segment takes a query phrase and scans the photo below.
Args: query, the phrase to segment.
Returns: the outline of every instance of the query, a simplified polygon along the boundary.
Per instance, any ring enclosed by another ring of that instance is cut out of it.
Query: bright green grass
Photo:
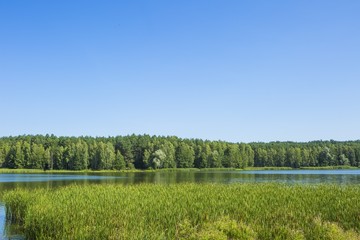
[[[96,171],[92,170],[47,170],[45,171],[41,169],[12,169],[0,168],[0,174],[3,173],[14,173],[18,174],[37,173],[79,173],[104,172],[111,172],[109,173],[116,172],[143,172],[144,170],[133,169],[125,170],[100,170]]]
[[[343,165],[339,165],[341,166],[331,166],[315,167],[302,167],[299,169],[310,170],[328,170],[345,169],[360,169],[357,167]]]
[[[247,167],[243,169],[246,170],[250,170],[248,171],[259,170],[292,170],[295,168],[287,167]]]
[[[70,186],[53,190],[23,190],[19,189],[8,192],[4,195],[9,218],[23,222],[27,239],[209,239],[347,239],[360,239],[360,186],[350,185],[345,186],[335,185],[295,185],[271,184],[186,184],[166,185],[142,184],[129,186],[115,185],[106,185]]]
[[[84,173],[101,172],[105,173],[108,172],[112,173],[119,172],[123,172],[127,173],[132,172],[171,172],[180,171],[184,172],[199,171],[232,171],[239,170],[237,171],[248,170],[252,171],[255,170],[293,170],[296,168],[286,167],[247,167],[243,169],[229,168],[200,168],[202,169],[196,168],[178,168],[156,169],[148,169],[144,170],[138,169],[116,170],[58,170],[47,170],[45,171],[41,169],[10,169],[0,168],[0,173],[17,173],[21,174],[32,173]],[[346,166],[326,166],[324,167],[302,167],[296,169],[313,170],[321,170],[342,169],[359,169],[358,167]]]
[[[116,170],[62,170],[47,170],[45,171],[41,169],[14,169],[0,168],[0,174],[3,173],[15,173],[19,174],[36,173],[110,173],[123,172],[127,173],[138,172],[172,172],[179,171],[183,172],[204,171],[221,171],[239,170],[241,169],[229,168],[201,168],[203,169],[195,168],[177,168],[155,169],[148,169],[144,170],[138,169]]]
[[[358,167],[348,166],[340,165],[342,166],[334,166],[310,167],[290,168],[292,167],[248,167],[243,170],[247,170],[284,170],[300,170],[298,169],[307,170],[327,170],[346,169],[359,169]]]

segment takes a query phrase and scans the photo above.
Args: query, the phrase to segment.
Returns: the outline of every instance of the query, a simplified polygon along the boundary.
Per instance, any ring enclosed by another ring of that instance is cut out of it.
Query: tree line
[[[197,139],[183,139],[173,136],[168,137],[144,135],[138,135],[107,137],[59,137],[52,135],[26,135],[22,136],[0,138],[0,167],[5,168],[53,169],[58,170],[101,170],[112,169],[116,170],[129,169],[190,168],[232,168],[261,167],[291,167],[295,168],[339,165],[360,166],[360,141],[316,141],[303,143],[291,142],[247,143],[233,143],[221,141],[212,141]]]

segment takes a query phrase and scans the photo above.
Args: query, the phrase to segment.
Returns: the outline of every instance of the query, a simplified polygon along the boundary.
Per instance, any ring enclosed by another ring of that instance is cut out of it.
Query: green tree
[[[170,142],[165,140],[165,142],[161,145],[160,149],[163,151],[166,156],[165,160],[164,158],[163,161],[163,168],[174,168],[176,167],[175,154],[175,149],[174,145]]]
[[[12,146],[8,152],[5,158],[5,160],[3,164],[5,168],[10,168],[12,169],[17,167],[15,167],[16,155],[16,151],[14,146]]]
[[[35,169],[39,169],[44,168],[46,163],[49,159],[45,159],[49,156],[46,153],[44,148],[43,145],[37,144],[32,144],[32,149],[31,156],[29,164],[29,168]]]
[[[166,154],[160,149],[157,150],[152,154],[151,163],[152,168],[156,169],[161,168],[163,167],[164,161],[166,158]]]
[[[248,144],[243,144],[243,143],[239,145],[240,152],[241,156],[240,157],[241,161],[240,164],[240,168],[245,168],[249,166],[253,166],[254,162],[254,153],[252,149]]]
[[[51,169],[51,156],[50,149],[46,149],[44,153],[44,156],[42,161],[41,164],[42,169],[47,170]]]
[[[302,162],[301,149],[297,147],[290,147],[287,151],[287,164],[286,166],[295,168],[299,168],[301,166]]]
[[[150,167],[151,163],[150,164],[151,160],[151,155],[152,149],[145,149],[143,153],[143,166]]]
[[[4,145],[0,145],[0,168],[3,167],[3,162],[4,164],[7,153],[5,149],[5,146]]]
[[[79,139],[76,143],[71,145],[72,149],[72,153],[69,160],[69,169],[74,170],[83,170],[88,168],[89,162],[88,146],[87,145],[84,141],[80,140]]]
[[[356,160],[356,156],[355,151],[353,146],[347,146],[345,149],[345,153],[344,153],[347,158],[349,159],[350,165],[355,166],[357,166]]]
[[[220,160],[219,153],[216,151],[218,150],[213,150],[215,151],[212,151],[209,157],[209,166],[212,168],[220,168],[222,167],[221,158]]]
[[[75,147],[73,143],[67,143],[64,149],[62,161],[64,170],[65,169],[70,170],[73,168],[73,161],[75,153]]]
[[[57,169],[62,170],[60,169],[65,169],[65,167],[63,163],[63,159],[64,149],[62,146],[58,146],[53,149],[53,154],[52,158],[53,164],[53,169]]]
[[[95,158],[96,162],[97,163],[93,164],[96,168],[93,169],[95,170],[100,170],[107,169],[111,169],[114,163],[115,159],[115,151],[114,147],[111,142],[105,143],[101,141],[97,144],[97,152]]]
[[[24,166],[24,155],[22,149],[21,143],[22,142],[18,141],[11,146],[5,158],[4,165],[5,167],[10,168],[23,168]]]
[[[265,164],[269,161],[267,161],[268,157],[268,153],[267,153],[266,149],[261,148],[257,148],[255,151],[255,166],[259,167],[268,166]]]
[[[127,167],[127,168],[131,169],[134,168],[134,160],[135,162],[134,155],[132,149],[133,146],[129,138],[118,138],[116,144],[116,150],[120,150],[121,153],[124,157]]]
[[[225,154],[224,159],[223,166],[226,167],[232,168],[237,167],[241,167],[241,156],[240,151],[237,145],[235,144],[231,145],[230,144],[226,150],[225,149],[224,156]]]
[[[115,160],[115,150],[114,145],[110,142],[109,141],[106,145],[105,150],[105,157],[103,161],[104,165],[104,169],[111,169]]]
[[[194,160],[195,156],[194,150],[190,146],[183,142],[180,142],[176,152],[176,157],[177,167],[180,168],[189,168],[193,167]]]
[[[205,168],[209,166],[209,163],[208,163],[210,155],[211,155],[211,149],[209,145],[207,144],[203,144],[205,145],[201,145],[197,146],[197,150],[195,154],[196,155],[194,164],[196,168]]]
[[[318,163],[319,161],[320,166],[329,166],[333,161],[334,157],[330,151],[331,150],[327,147],[324,147],[322,151],[320,153],[318,159]]]
[[[310,166],[310,153],[308,149],[304,148],[303,150],[302,148],[301,154],[302,162],[302,166],[306,166],[306,167]]]
[[[16,144],[15,149],[15,156],[16,154],[15,163],[15,168],[24,168],[25,164],[24,153],[23,154],[22,144],[19,140]]]
[[[349,160],[345,155],[346,154],[341,154],[339,157],[339,164],[342,165],[346,165],[346,166],[350,165],[350,161]]]
[[[91,141],[88,145],[88,151],[89,155],[90,167],[92,170],[98,170],[99,168],[98,150],[97,143],[96,141]]]
[[[317,150],[314,148],[310,148],[309,155],[309,166],[316,166],[318,165],[318,161],[317,158],[318,160],[317,154],[318,156]]]
[[[285,166],[286,156],[286,151],[283,147],[279,147],[276,152],[275,157],[274,155],[275,159],[274,160],[275,166],[280,167],[281,167]]]
[[[29,167],[29,163],[31,160],[31,146],[29,142],[25,141],[22,146],[22,150],[24,155],[24,162],[23,167],[27,168]]]
[[[294,159],[292,167],[296,168],[300,168],[298,167],[302,166],[302,155],[301,150],[298,146],[297,148],[296,146],[295,151]]]
[[[121,170],[126,168],[126,163],[124,159],[124,158],[119,150],[117,150],[115,155],[115,159],[113,164],[113,168],[117,170]]]

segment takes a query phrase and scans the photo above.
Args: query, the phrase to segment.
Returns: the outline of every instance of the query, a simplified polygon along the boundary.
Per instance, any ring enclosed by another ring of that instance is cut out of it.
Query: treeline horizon
[[[286,167],[297,168],[304,167],[347,166],[360,167],[360,140],[350,141],[336,141],[332,140],[326,141],[296,142],[272,142],[234,143],[223,141],[214,141],[198,139],[184,139],[174,136],[133,135],[108,137],[91,137],[87,136],[73,137],[60,137],[48,135],[28,135],[0,137],[0,167],[16,169],[23,168],[33,169],[76,170],[110,170],[135,169],[184,168],[235,168],[258,167]]]

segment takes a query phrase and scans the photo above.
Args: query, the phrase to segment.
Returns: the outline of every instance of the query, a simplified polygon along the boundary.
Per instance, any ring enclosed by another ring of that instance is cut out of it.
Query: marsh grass
[[[125,170],[96,170],[98,171],[92,170],[47,170],[45,171],[41,169],[14,169],[0,168],[0,174],[29,174],[34,173],[39,174],[39,173],[43,174],[62,173],[108,173],[127,172],[144,172],[144,170],[133,169]]]
[[[360,168],[356,167],[348,166],[326,166],[324,167],[303,167],[299,168],[283,167],[247,167],[243,169],[235,168],[200,168],[202,169],[196,168],[176,168],[154,169],[148,169],[144,170],[138,169],[113,170],[53,170],[47,170],[45,171],[41,169],[12,169],[0,168],[0,174],[4,173],[5,174],[10,174],[12,173],[17,174],[46,173],[44,174],[71,173],[125,173],[148,172],[186,172],[209,171],[249,171],[260,170],[258,171],[265,170],[297,170],[301,169],[306,170],[326,170],[347,169],[351,169],[355,170]]]
[[[330,166],[314,167],[302,167],[299,169],[310,170],[329,170],[346,169],[351,169],[355,170],[360,168],[357,167],[344,165],[340,165],[338,166]]]
[[[244,170],[248,171],[259,170],[259,171],[264,170],[292,170],[295,168],[287,167],[247,167],[242,170]]]
[[[350,166],[339,165],[341,166],[328,166],[310,167],[302,167],[298,168],[284,167],[247,167],[244,169],[242,170],[251,170],[249,171],[257,170],[261,171],[262,170],[328,170],[347,169],[351,169],[355,170],[360,168],[356,167]]]
[[[113,170],[47,170],[45,171],[41,169],[14,169],[0,168],[0,174],[29,174],[33,173],[40,174],[38,173],[45,174],[50,174],[55,173],[53,174],[62,173],[125,173],[148,172],[180,172],[213,171],[223,171],[240,170],[242,169],[230,168],[200,168],[202,169],[196,168],[176,168],[154,169],[145,169],[147,170],[135,169]]]
[[[99,185],[79,186],[75,185],[53,190],[13,190],[4,195],[8,218],[23,223],[27,239],[348,239],[360,239],[360,186],[318,185],[251,184],[181,184],[167,185],[142,184],[129,186],[117,185]]]

